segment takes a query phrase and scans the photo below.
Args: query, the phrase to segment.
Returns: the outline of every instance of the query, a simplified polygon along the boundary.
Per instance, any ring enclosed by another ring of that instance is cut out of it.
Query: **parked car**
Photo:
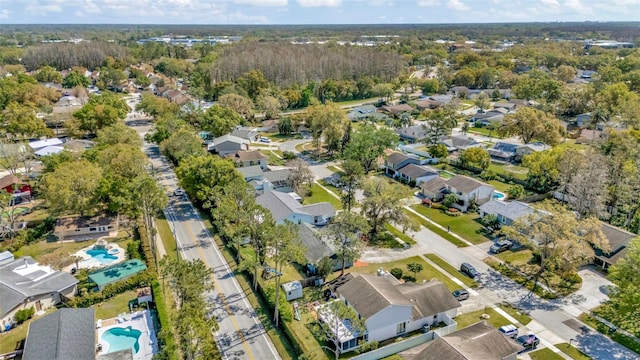
[[[259,142],[266,143],[271,143],[271,139],[264,137],[260,137]]]
[[[514,339],[518,336],[518,331],[517,327],[511,324],[507,325],[506,325],[499,328],[499,331],[503,333],[504,335]]]
[[[524,350],[536,349],[540,342],[540,340],[536,335],[531,333],[531,334],[520,336],[516,338],[516,342],[523,346]]]
[[[507,240],[500,240],[491,245],[489,251],[492,253],[498,254],[502,252],[506,251],[510,249],[512,245],[512,242]]]
[[[179,188],[174,191],[174,196],[183,196],[185,193],[183,189]]]
[[[459,289],[452,292],[453,296],[459,301],[461,301],[469,299],[469,293],[467,290],[463,289]]]
[[[462,263],[460,267],[460,271],[468,276],[473,279],[476,280],[478,279],[480,274],[479,273],[473,266],[465,262],[466,263]]]

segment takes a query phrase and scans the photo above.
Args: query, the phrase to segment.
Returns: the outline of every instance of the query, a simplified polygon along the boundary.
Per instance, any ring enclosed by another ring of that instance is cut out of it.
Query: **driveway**
[[[293,139],[295,140],[290,140],[286,141],[280,145],[280,150],[284,152],[285,151],[294,152],[292,153],[298,154],[300,153],[296,148],[297,145],[305,143],[312,141],[312,139]]]

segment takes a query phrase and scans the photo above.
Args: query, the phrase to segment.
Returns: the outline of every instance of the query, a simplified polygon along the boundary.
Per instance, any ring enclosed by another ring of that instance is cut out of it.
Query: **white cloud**
[[[441,2],[438,0],[419,0],[418,2],[418,6],[424,6],[429,7],[441,5]]]
[[[0,19],[8,19],[10,15],[10,14],[9,10],[3,9],[0,12]]]
[[[234,0],[235,5],[236,4],[242,5],[261,6],[285,6],[288,4],[288,0]]]
[[[336,7],[341,5],[342,1],[343,0],[297,0],[298,5],[302,7]]]
[[[556,7],[560,6],[560,3],[556,0],[541,0],[542,7],[543,6],[551,6]]]
[[[448,4],[447,2],[447,7],[454,10],[459,11],[467,11],[471,8],[465,4],[460,0],[449,0]]]

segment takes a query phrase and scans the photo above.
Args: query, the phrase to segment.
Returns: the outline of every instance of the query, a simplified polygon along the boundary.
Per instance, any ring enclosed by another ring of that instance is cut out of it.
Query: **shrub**
[[[480,178],[486,181],[493,180],[495,179],[497,175],[496,174],[494,171],[489,170],[485,170],[480,174]]]
[[[457,202],[458,200],[457,196],[454,194],[450,193],[445,196],[442,202],[442,203],[445,207],[450,208],[453,204]]]
[[[448,208],[445,212],[447,215],[457,217],[455,216],[459,216],[462,214],[457,210],[459,209],[452,208]]]
[[[523,196],[525,191],[523,186],[518,184],[517,185],[511,186],[507,191],[508,194],[510,198],[514,199],[518,199],[522,197]]]
[[[278,303],[279,313],[280,317],[283,322],[289,322],[293,320],[293,312],[292,307],[287,301],[285,292],[281,289],[279,296]],[[264,286],[264,294],[272,310],[274,308],[275,300],[275,286]]]
[[[292,160],[297,158],[297,156],[294,152],[288,151],[284,151],[283,154],[283,158],[286,160]]]
[[[392,275],[397,279],[401,279],[403,274],[403,270],[399,268],[392,268],[390,271],[391,275]]]
[[[14,318],[17,323],[20,324],[29,319],[35,314],[35,310],[34,306],[29,308],[20,310],[15,313]]]

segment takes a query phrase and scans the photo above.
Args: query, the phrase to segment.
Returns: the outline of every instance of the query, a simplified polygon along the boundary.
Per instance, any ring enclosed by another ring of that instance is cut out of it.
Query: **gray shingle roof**
[[[260,195],[256,198],[256,202],[270,211],[275,221],[279,222],[287,218],[294,213],[316,216],[327,215],[331,216],[335,215],[336,211],[330,203],[319,203],[307,205],[302,205],[289,194],[275,191]]]
[[[95,359],[95,341],[94,308],[64,308],[56,311],[40,319],[33,321],[29,327],[23,356],[23,360],[40,360],[44,359],[59,360],[75,359],[82,360]]]
[[[445,187],[446,183],[446,180],[440,177],[437,177],[425,182],[422,182],[419,186],[421,189],[426,191],[433,192],[438,192]]]
[[[330,257],[335,254],[330,241],[326,241],[325,237],[313,230],[312,225],[304,223],[299,225],[298,226],[298,234],[299,238],[305,247],[306,249],[305,257],[309,262],[314,264],[324,257]]]
[[[415,126],[406,127],[398,129],[396,132],[402,137],[410,139],[421,139],[425,137],[426,135],[426,131],[423,125],[413,125]]]
[[[246,179],[251,178],[253,178],[264,176],[262,168],[258,165],[252,165],[254,166],[240,167],[235,169]]]
[[[30,257],[26,256],[1,265],[0,266],[0,317],[14,309],[19,304],[23,303],[26,298],[57,292],[71,287],[77,284],[78,280],[74,277],[66,272],[56,271],[48,267],[38,265],[36,261]]]
[[[438,173],[435,169],[427,167],[414,164],[410,164],[401,168],[397,173],[402,174],[412,179],[417,179],[418,177],[422,177],[430,175],[438,175]]]
[[[394,166],[401,163],[402,162],[407,160],[411,158],[401,153],[395,152],[394,152],[389,155],[388,155],[386,160],[388,164],[394,164]]]
[[[213,145],[216,146],[220,145],[221,143],[228,142],[234,142],[240,144],[250,144],[250,141],[233,135],[228,134],[215,138],[213,141]]]
[[[484,183],[466,176],[461,175],[457,175],[452,178],[446,181],[447,185],[454,188],[459,191],[464,193],[468,193],[473,191],[477,189],[482,186],[491,186]]]
[[[262,153],[258,150],[247,150],[243,151],[239,151],[226,154],[223,157],[231,159],[234,161],[238,161],[242,162],[249,161],[263,160],[268,158]]]
[[[408,282],[395,286],[414,306],[413,312],[414,320],[431,316],[457,308],[461,306],[459,302],[442,282],[433,280],[422,284],[417,284],[412,282]]]
[[[488,202],[483,204],[478,208],[483,212],[496,215],[501,215],[514,221],[523,216],[531,214],[535,211],[533,208],[526,204],[518,201],[505,202],[503,201],[492,200]]]

